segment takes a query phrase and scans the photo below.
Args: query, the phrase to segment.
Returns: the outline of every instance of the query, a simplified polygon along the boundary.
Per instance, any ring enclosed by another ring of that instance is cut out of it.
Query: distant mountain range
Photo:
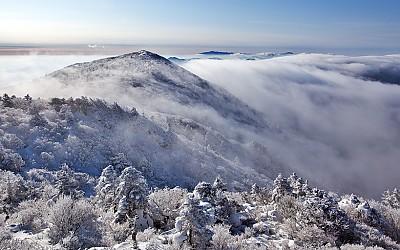
[[[216,51],[208,51],[204,52],[201,52],[195,55],[189,56],[184,57],[186,58],[181,58],[176,56],[170,57],[167,59],[175,63],[180,64],[181,64],[188,61],[200,59],[210,59],[214,60],[229,59],[253,60],[258,60],[269,59],[274,57],[287,56],[295,54],[292,52],[273,53],[273,52],[251,53],[232,52]]]

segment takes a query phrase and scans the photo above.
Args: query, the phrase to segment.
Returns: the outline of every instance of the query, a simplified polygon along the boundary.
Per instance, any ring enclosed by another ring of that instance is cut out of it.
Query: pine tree
[[[32,100],[32,98],[28,93],[25,97],[24,95],[24,100],[30,103]]]
[[[196,249],[206,249],[210,241],[212,236],[212,232],[207,227],[207,225],[210,225],[210,218],[207,213],[204,212],[204,207],[199,205],[199,199],[194,198],[188,198],[185,202],[180,213],[180,217],[179,218],[182,222],[182,230],[187,233],[188,241],[189,245]]]
[[[65,163],[61,165],[61,169],[55,172],[54,178],[55,180],[55,186],[58,191],[58,196],[62,195],[63,196],[67,195],[75,199],[82,197],[84,193],[81,187],[86,185],[90,180],[89,175],[84,173],[76,172],[69,167],[68,164]]]
[[[97,196],[97,202],[99,203],[107,209],[111,208],[109,207],[114,207],[114,203],[116,192],[117,185],[118,185],[117,181],[118,175],[117,177],[117,172],[114,167],[115,166],[109,165],[108,167],[104,168],[101,175],[98,179],[98,183],[95,188]]]
[[[212,186],[216,191],[217,192],[222,192],[227,191],[227,184],[223,182],[223,181],[219,175],[215,180]]]
[[[6,107],[13,107],[13,104],[12,99],[6,92],[1,99],[2,103],[3,101],[3,106]]]
[[[285,179],[281,173],[280,172],[274,181],[275,188],[274,188],[272,192],[272,196],[274,201],[278,201],[282,196],[286,194],[291,193],[289,184],[286,178]]]
[[[121,174],[118,179],[118,186],[116,190],[117,196],[119,200],[119,204],[116,213],[116,222],[125,222],[129,218],[133,219],[136,214],[135,209],[146,209],[147,203],[147,199],[148,189],[146,180],[143,178],[142,174],[133,167],[129,166],[123,170]],[[128,207],[125,210],[125,204]]]
[[[399,209],[400,207],[400,192],[396,187],[393,191],[393,192],[388,191],[390,190],[385,191],[382,195],[382,203],[393,208]]]
[[[71,184],[70,179],[72,175],[72,171],[68,166],[67,164],[62,164],[60,170],[56,172],[56,182],[55,186],[57,189],[59,194],[66,195],[71,195],[72,188],[73,188]]]

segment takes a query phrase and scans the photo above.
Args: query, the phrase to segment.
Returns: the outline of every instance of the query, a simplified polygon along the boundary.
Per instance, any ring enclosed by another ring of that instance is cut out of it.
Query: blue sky
[[[0,43],[71,44],[105,43],[110,44],[138,44],[237,47],[255,47],[354,48],[399,50],[400,44],[400,1],[396,0],[291,0],[270,1],[211,0],[194,1],[162,0],[145,1],[137,0],[74,0],[62,1],[46,0],[18,1],[0,0]]]

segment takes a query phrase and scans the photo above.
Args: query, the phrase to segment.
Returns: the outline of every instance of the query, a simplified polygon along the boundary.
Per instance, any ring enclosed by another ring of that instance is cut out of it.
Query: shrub
[[[153,228],[150,228],[146,229],[142,232],[137,232],[136,238],[138,242],[148,242],[156,236],[156,230]]]
[[[157,190],[150,194],[148,199],[149,207],[151,211],[155,226],[159,228],[165,229],[169,229],[173,228],[176,218],[179,214],[179,208],[184,202],[187,192],[186,190],[176,187],[172,189],[166,188]]]
[[[300,205],[296,198],[292,197],[294,196],[283,195],[278,201],[276,204],[277,204],[277,208],[278,214],[284,219],[293,218],[297,215],[296,214],[300,209]]]
[[[62,243],[64,245],[70,245],[74,248],[84,248],[99,245],[101,238],[96,220],[97,216],[91,203],[84,199],[74,200],[68,196],[60,198],[51,209],[49,217],[49,221],[51,224],[48,235],[52,244]]]
[[[47,248],[41,246],[41,245],[37,243],[30,240],[10,239],[3,241],[0,238],[0,249],[14,250],[45,250],[50,248]]]
[[[21,169],[25,164],[25,163],[21,156],[17,153],[12,152],[10,149],[4,149],[0,144],[0,167],[1,169],[10,171],[15,172],[15,173],[20,171]]]
[[[370,201],[372,207],[377,210],[377,212],[381,214],[385,223],[381,223],[381,229],[384,233],[395,241],[400,242],[400,209],[396,209],[391,207],[375,201]]]
[[[43,200],[39,199],[40,200],[31,200],[23,201],[18,205],[17,219],[19,223],[25,226],[27,226],[35,233],[41,230],[46,224],[45,218],[47,217],[48,208]]]
[[[256,243],[248,238],[252,235],[248,232],[241,235],[231,235],[230,231],[228,226],[222,225],[215,225],[211,227],[213,234],[211,242],[211,249],[218,250],[251,250],[266,249],[267,247],[261,244]]]
[[[29,191],[28,186],[25,180],[19,174],[15,174],[9,171],[0,170],[0,197],[1,201],[5,203],[4,205],[10,208],[17,205],[21,201],[29,197]]]
[[[101,222],[101,231],[103,236],[102,239],[102,244],[106,246],[112,246],[119,243],[123,242],[131,235],[132,231],[130,227],[129,222],[121,223],[115,223],[114,221],[115,217],[113,211],[108,210],[110,211],[104,212],[103,211],[100,218]]]

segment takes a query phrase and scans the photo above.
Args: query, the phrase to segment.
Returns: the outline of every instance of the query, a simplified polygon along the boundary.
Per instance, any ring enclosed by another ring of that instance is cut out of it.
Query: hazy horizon
[[[381,2],[373,0],[357,1],[307,1],[303,2],[289,1],[230,1],[224,0],[216,2],[210,0],[198,2],[164,1],[158,0],[149,2],[143,1],[110,1],[106,0],[96,1],[58,1],[41,0],[18,2],[0,1],[2,7],[0,11],[0,47],[14,46],[62,48],[73,48],[90,45],[118,47],[137,47],[152,50],[157,53],[193,53],[200,48],[222,50],[238,49],[242,52],[258,52],[267,50],[293,50],[297,53],[306,52],[346,54],[387,54],[400,53],[400,17],[397,10],[400,9],[400,2],[392,0]]]

